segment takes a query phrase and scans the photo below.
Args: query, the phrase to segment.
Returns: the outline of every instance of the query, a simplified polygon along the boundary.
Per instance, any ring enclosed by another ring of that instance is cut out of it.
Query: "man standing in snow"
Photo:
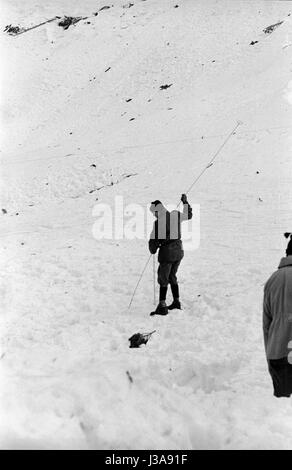
[[[179,297],[179,289],[176,275],[179,266],[184,254],[181,238],[181,221],[192,219],[192,209],[185,194],[182,194],[181,199],[183,206],[183,212],[175,210],[170,213],[159,200],[155,200],[151,205],[150,210],[156,218],[149,241],[149,250],[154,255],[159,248],[158,260],[159,264],[158,273],[158,282],[160,286],[159,303],[155,311],[151,315],[157,314],[162,315],[168,314],[168,310],[177,309],[181,308]],[[173,301],[170,306],[166,307],[166,299],[168,284],[170,284],[173,296]]]
[[[263,327],[265,348],[268,364],[270,374],[272,378],[274,389],[274,395],[277,397],[289,397],[292,393],[292,365],[291,356],[289,349],[292,349],[292,233],[286,233],[285,236],[290,238],[286,251],[286,257],[281,259],[278,270],[274,272],[265,285],[264,291],[263,314]]]

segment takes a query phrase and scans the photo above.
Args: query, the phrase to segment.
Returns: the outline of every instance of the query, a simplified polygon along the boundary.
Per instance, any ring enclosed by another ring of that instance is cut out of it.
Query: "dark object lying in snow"
[[[258,43],[258,41],[251,41],[250,45],[254,45]]]
[[[129,371],[127,369],[126,373],[131,384],[132,382],[133,384],[133,379]]]
[[[116,184],[118,184],[125,179],[130,177],[138,175],[136,174],[138,173],[134,173],[132,174],[122,174],[120,179],[116,180],[117,181],[110,180],[110,182],[109,183],[94,189],[89,191],[90,194],[96,191],[98,191],[106,187],[108,187],[112,186]]]
[[[262,31],[266,34],[271,34],[274,30],[275,29],[280,26],[283,22],[282,20],[281,22],[279,22],[275,24],[269,26]]]
[[[4,30],[6,32],[11,35],[16,36],[27,32],[35,29],[46,24],[56,20],[57,19],[61,19],[61,17],[57,16],[55,16],[55,17],[27,28],[25,28],[17,26],[7,25]]]
[[[165,85],[161,85],[160,88],[162,90],[164,90],[172,86],[172,84],[168,84],[170,85],[167,84]]]
[[[70,26],[75,24],[81,20],[87,18],[77,17],[72,17],[64,16],[64,18],[57,24],[62,27],[63,27],[64,30],[67,30]]]
[[[143,344],[147,344],[148,341],[151,336],[156,330],[154,330],[151,332],[146,334],[138,333],[137,333],[133,335],[129,338],[130,344],[129,348],[139,348],[139,346]]]
[[[18,26],[13,26],[10,24],[11,25],[7,25],[4,30],[7,34],[14,35],[20,34],[22,32],[26,29]]]

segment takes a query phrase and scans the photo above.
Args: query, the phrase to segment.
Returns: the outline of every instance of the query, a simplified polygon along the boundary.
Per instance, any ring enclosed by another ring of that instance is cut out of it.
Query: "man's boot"
[[[181,309],[181,304],[179,298],[179,289],[178,284],[171,284],[171,288],[173,296],[173,300],[172,304],[168,306],[168,310],[179,309]]]
[[[168,309],[166,305],[166,298],[167,290],[167,286],[160,286],[160,290],[159,303],[155,311],[150,314],[151,315],[167,315],[168,313]]]
[[[154,314],[159,315],[167,315],[168,313],[168,307],[166,305],[165,301],[163,302],[159,302],[159,303],[154,313]]]

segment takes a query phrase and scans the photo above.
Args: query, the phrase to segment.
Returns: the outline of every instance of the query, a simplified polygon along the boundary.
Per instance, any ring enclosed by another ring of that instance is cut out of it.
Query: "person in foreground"
[[[289,397],[292,393],[292,233],[285,233],[286,238],[290,237],[286,252],[286,257],[282,258],[277,271],[273,273],[266,283],[264,289],[263,314],[263,329],[265,349],[268,365],[269,372],[273,381],[274,391],[274,396],[279,397]]]
[[[176,309],[181,309],[181,304],[179,298],[179,289],[176,274],[184,254],[181,238],[181,221],[192,219],[192,209],[185,194],[182,194],[181,199],[183,206],[183,212],[176,210],[169,212],[158,199],[151,203],[150,210],[156,218],[149,240],[149,251],[154,255],[159,248],[158,260],[159,264],[158,273],[158,282],[160,286],[159,299],[159,303],[155,311],[150,314],[167,315],[169,310]],[[168,284],[170,284],[173,297],[173,301],[170,306],[166,307],[166,297],[168,288]]]

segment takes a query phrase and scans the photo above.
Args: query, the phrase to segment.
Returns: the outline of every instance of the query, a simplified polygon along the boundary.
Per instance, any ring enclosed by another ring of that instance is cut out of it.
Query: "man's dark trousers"
[[[177,276],[176,278],[177,271],[181,261],[179,260],[180,261],[170,262],[162,262],[159,264],[158,273],[158,282],[160,286],[167,287],[169,283],[172,285],[177,285]]]
[[[274,397],[290,397],[292,393],[292,364],[289,363],[287,357],[279,359],[271,360],[268,361],[269,369],[270,374],[272,378],[274,389]]]

